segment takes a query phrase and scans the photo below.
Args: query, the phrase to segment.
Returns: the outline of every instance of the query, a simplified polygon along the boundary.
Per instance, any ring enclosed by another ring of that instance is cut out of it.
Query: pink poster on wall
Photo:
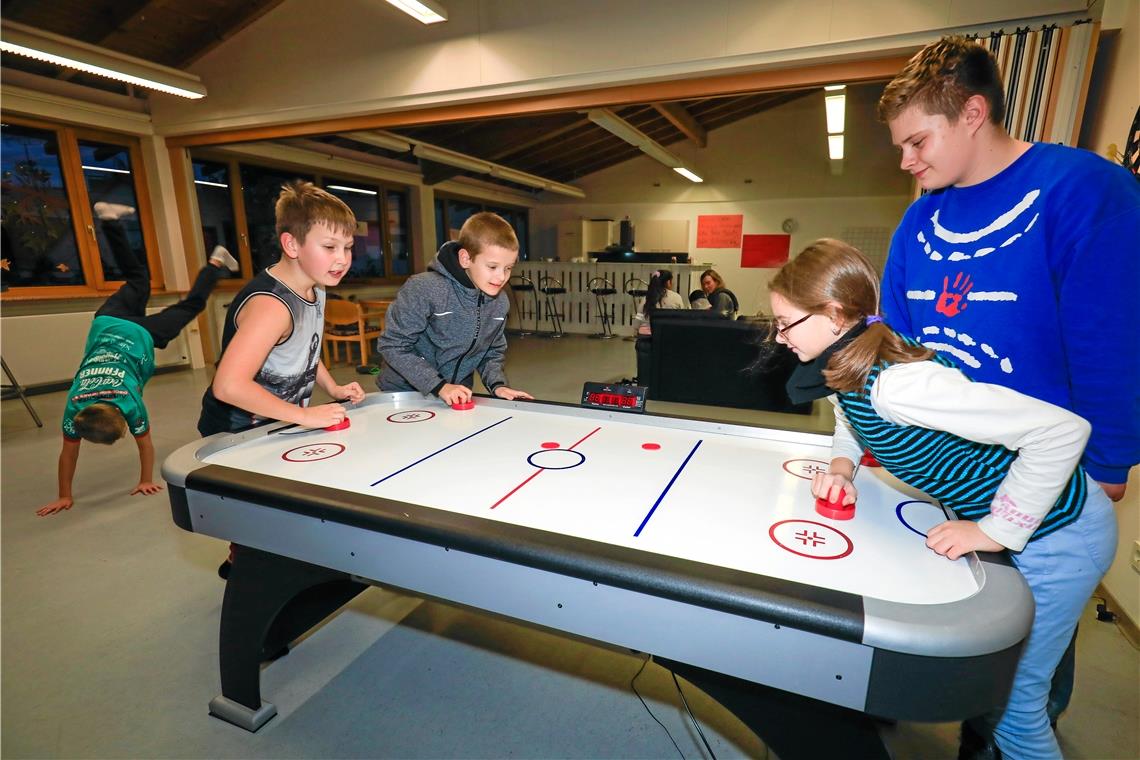
[[[741,249],[741,268],[771,268],[780,267],[788,261],[790,250],[790,235],[782,234],[759,234],[755,235],[743,235],[743,241]]]
[[[698,215],[696,248],[735,248],[740,247],[743,224],[743,214],[736,215]]]

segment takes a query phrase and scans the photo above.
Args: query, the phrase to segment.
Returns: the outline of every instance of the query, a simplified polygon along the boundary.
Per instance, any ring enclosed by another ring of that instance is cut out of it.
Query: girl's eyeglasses
[[[783,327],[776,325],[776,332],[781,336],[787,337],[785,336],[791,329],[807,320],[816,314],[810,313]]]

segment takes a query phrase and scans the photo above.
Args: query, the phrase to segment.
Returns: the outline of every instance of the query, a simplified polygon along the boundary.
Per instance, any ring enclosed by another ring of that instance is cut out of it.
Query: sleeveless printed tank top
[[[320,358],[324,318],[325,292],[323,288],[314,288],[314,301],[306,300],[275,278],[267,267],[236,294],[228,310],[223,331],[220,361],[237,330],[236,319],[245,305],[253,296],[269,296],[279,299],[289,310],[292,321],[292,330],[286,339],[274,346],[253,381],[274,395],[290,403],[307,406],[315,384],[317,368]],[[258,421],[249,412],[218,400],[208,387],[204,395],[198,429],[202,435],[234,431]]]

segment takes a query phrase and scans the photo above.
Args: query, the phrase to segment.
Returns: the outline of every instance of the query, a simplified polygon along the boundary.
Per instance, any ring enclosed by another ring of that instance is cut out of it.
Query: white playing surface
[[[817,515],[810,489],[810,469],[827,466],[830,446],[799,442],[804,436],[768,431],[769,439],[651,425],[593,415],[498,407],[479,398],[473,411],[456,411],[431,399],[378,403],[350,411],[351,428],[335,432],[292,428],[228,448],[206,458],[206,462],[550,531],[902,603],[940,604],[976,594],[979,586],[965,560],[950,561],[930,551],[919,534],[945,519],[940,509],[901,487],[879,468],[862,468],[855,479],[859,492],[855,518],[842,522]]]

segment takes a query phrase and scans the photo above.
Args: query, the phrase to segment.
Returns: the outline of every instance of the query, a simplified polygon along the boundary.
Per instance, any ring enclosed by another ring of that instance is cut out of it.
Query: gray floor
[[[206,716],[206,702],[218,692],[216,635],[223,586],[214,571],[225,550],[221,542],[181,531],[170,522],[166,495],[127,497],[138,471],[134,446],[124,442],[105,450],[84,446],[76,482],[77,504],[70,512],[49,518],[36,518],[34,509],[54,497],[62,392],[32,398],[47,426],[38,430],[17,400],[2,404],[2,745],[3,757],[575,757],[670,758],[679,754],[628,686],[643,660],[632,654],[574,641],[467,611],[372,588],[262,674],[263,691],[280,713],[255,736]],[[1127,758],[1140,756],[1138,733],[1140,658],[1114,626],[1093,620],[1090,607],[1082,628],[1077,693],[1058,733],[1069,758]],[[508,368],[514,385],[552,400],[575,401],[584,379],[611,380],[634,374],[632,343],[571,338],[513,340]],[[196,437],[194,425],[207,372],[183,371],[156,376],[146,391],[159,458]],[[688,759],[706,755],[668,675],[651,662],[636,684]],[[735,719],[691,686],[684,691],[718,757],[764,757],[764,746]],[[954,758],[956,726],[902,724],[883,731],[896,758]],[[657,411],[743,419],[768,425],[827,428],[826,409],[808,418],[658,404]]]

